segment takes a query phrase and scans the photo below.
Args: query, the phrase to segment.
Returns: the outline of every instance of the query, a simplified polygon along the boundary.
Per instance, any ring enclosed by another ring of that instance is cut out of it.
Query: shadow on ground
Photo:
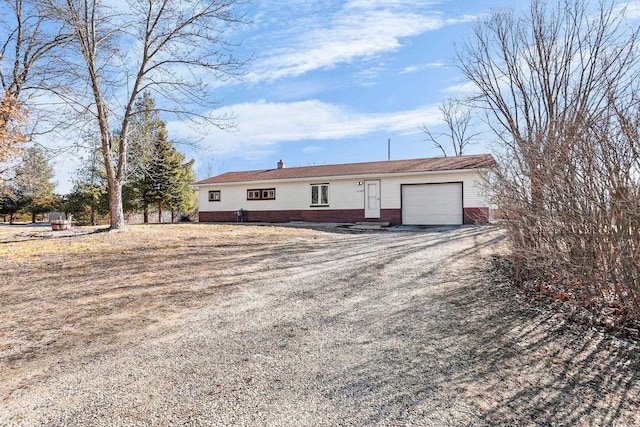
[[[456,268],[455,264],[467,254],[462,250],[443,267],[442,286],[423,298],[416,290],[427,285],[426,277],[403,285],[407,294],[416,293],[409,303],[384,319],[384,329],[372,332],[382,350],[368,355],[353,369],[332,378],[327,383],[342,386],[325,390],[325,395],[339,399],[349,394],[361,406],[370,401],[385,401],[368,421],[372,424],[388,421],[427,420],[438,425],[548,425],[577,426],[640,425],[640,357],[638,345],[599,330],[565,320],[561,314],[539,307],[504,279],[491,278],[490,261],[485,259],[482,265],[467,269]]]

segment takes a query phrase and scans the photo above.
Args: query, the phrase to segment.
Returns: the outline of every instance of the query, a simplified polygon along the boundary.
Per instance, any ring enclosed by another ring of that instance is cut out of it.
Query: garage
[[[463,187],[461,182],[453,183],[411,184],[401,185],[401,192],[402,200],[401,204],[402,216],[402,223],[406,225],[461,225],[463,222]]]
[[[280,161],[277,168],[224,173],[195,183],[199,196],[199,222],[237,222],[236,212],[242,209],[249,214],[244,219],[254,222],[286,222],[293,221],[349,223],[362,222],[376,222],[393,224],[440,225],[476,224],[487,223],[489,218],[489,205],[487,180],[496,164],[491,155],[468,155],[418,159],[391,160],[372,162],[294,167],[286,167]],[[254,197],[269,191],[270,197]]]

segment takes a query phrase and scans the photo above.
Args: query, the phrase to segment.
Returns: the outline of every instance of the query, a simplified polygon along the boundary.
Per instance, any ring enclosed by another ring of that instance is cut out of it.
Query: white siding
[[[199,211],[235,211],[241,208],[250,211],[274,210],[341,209],[362,209],[364,201],[364,187],[358,185],[358,180],[339,180],[319,179],[315,181],[301,182],[285,182],[261,184],[224,184],[208,186],[201,186],[199,192]],[[329,182],[329,207],[311,207],[311,184],[321,184]],[[258,189],[261,188],[276,188],[276,200],[247,200],[246,194],[248,189]],[[221,201],[217,202],[208,202],[208,194],[209,190],[219,190]]]
[[[417,176],[386,177],[381,180],[382,209],[400,208],[401,200],[401,184],[424,184],[433,183],[462,182],[463,186],[463,207],[487,207],[488,203],[485,198],[482,189],[483,183],[483,179],[478,171],[462,171],[451,173],[425,174]]]
[[[242,208],[249,211],[274,210],[343,209],[364,209],[364,185],[358,184],[371,179],[380,179],[380,184],[381,209],[399,209],[401,205],[401,185],[452,182],[463,182],[463,207],[485,207],[489,205],[482,193],[482,177],[476,170],[440,173],[426,173],[397,176],[391,175],[370,176],[362,177],[358,176],[334,178],[306,178],[297,182],[275,181],[259,183],[212,184],[199,186],[199,211],[235,211]],[[329,183],[329,207],[311,207],[311,195],[310,184]],[[276,200],[247,200],[247,189],[276,188]],[[208,194],[209,190],[221,190],[220,202],[208,202]]]

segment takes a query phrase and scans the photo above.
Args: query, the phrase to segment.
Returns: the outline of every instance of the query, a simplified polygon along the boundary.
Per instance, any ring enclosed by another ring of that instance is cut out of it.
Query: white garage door
[[[462,183],[445,183],[441,184],[402,185],[402,223],[408,225],[459,225],[463,223],[462,188]]]

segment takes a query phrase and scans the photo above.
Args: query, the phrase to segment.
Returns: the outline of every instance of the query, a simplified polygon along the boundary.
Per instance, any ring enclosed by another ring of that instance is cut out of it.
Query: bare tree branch
[[[130,0],[128,10],[110,8],[97,0],[43,0],[47,16],[59,23],[72,38],[72,50],[68,49],[56,64],[59,85],[58,94],[77,114],[91,115],[100,131],[101,146],[109,185],[111,229],[124,229],[124,217],[122,209],[122,187],[126,179],[127,157],[131,119],[136,115],[135,102],[144,91],[151,90],[161,109],[173,114],[205,120],[221,128],[231,126],[227,116],[217,116],[212,112],[219,102],[210,92],[211,83],[239,75],[244,62],[233,57],[230,52],[235,45],[223,37],[229,29],[244,23],[244,16],[235,12],[234,8],[242,3],[238,0],[189,1],[153,0]],[[110,134],[115,125],[118,135]]]
[[[458,54],[460,68],[477,90],[476,105],[483,109],[499,143],[500,168],[492,181],[496,203],[507,221],[518,279],[534,278],[557,294],[592,308],[609,309],[613,307],[640,324],[640,159],[638,145],[640,134],[640,54],[638,50],[640,28],[631,25],[614,3],[601,2],[595,14],[580,0],[561,0],[551,6],[542,0],[532,0],[529,12],[521,16],[501,11],[475,26],[472,38]]]
[[[471,120],[472,120],[471,109],[457,100],[449,99],[441,104],[439,107],[443,120],[447,128],[447,132],[433,133],[425,124],[419,128],[427,135],[427,140],[442,152],[445,157],[448,155],[448,148],[452,149],[455,156],[462,156],[466,148],[474,143],[480,132],[473,132]]]

